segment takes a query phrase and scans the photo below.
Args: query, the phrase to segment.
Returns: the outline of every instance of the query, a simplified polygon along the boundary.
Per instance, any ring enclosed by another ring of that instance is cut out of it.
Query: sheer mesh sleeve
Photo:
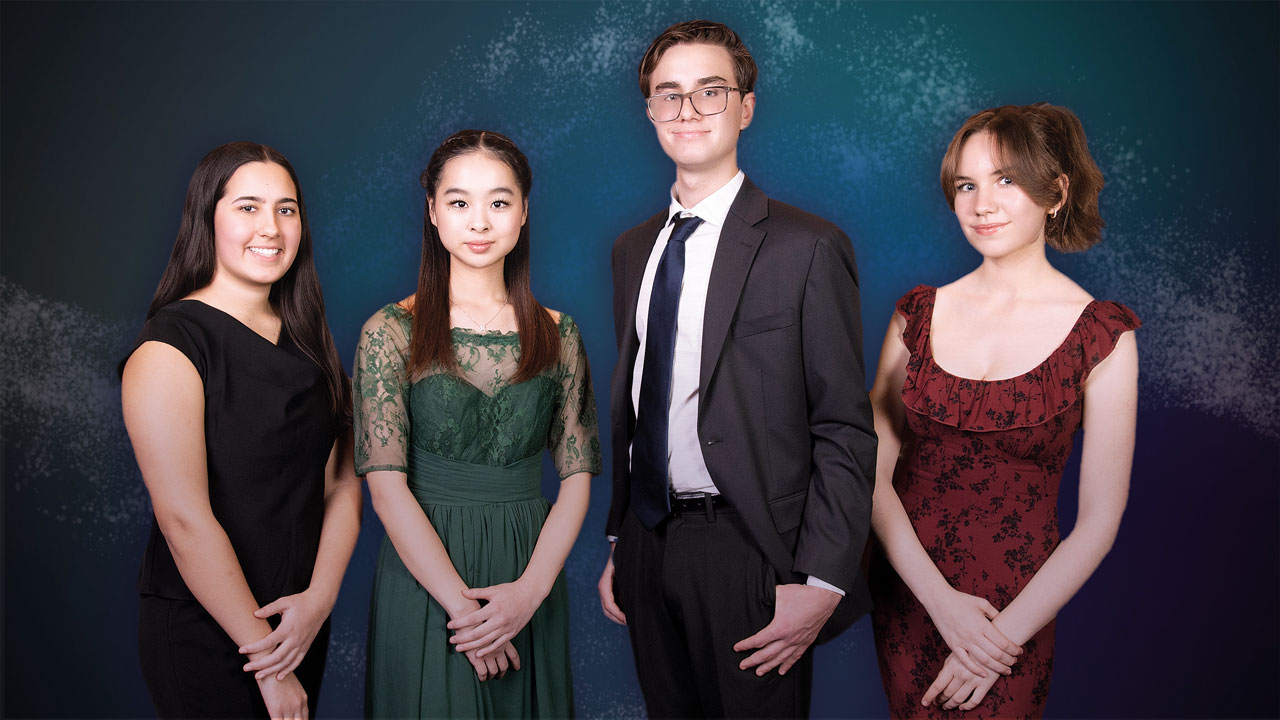
[[[601,473],[602,457],[598,435],[596,406],[588,362],[577,326],[569,316],[563,315],[560,320],[561,355],[559,367],[560,390],[558,403],[548,436],[548,446],[561,480],[580,471],[595,475]]]
[[[387,470],[407,472],[407,455],[410,427],[408,408],[409,381],[408,372],[410,322],[407,313],[396,305],[387,305],[364,324],[356,351],[353,384],[354,401],[355,467],[358,476],[372,471]]]

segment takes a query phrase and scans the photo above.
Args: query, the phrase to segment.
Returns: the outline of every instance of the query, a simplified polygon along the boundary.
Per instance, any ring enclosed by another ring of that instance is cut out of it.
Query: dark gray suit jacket
[[[705,309],[699,388],[698,435],[706,465],[718,489],[741,516],[782,583],[800,582],[809,574],[844,589],[848,593],[818,639],[830,639],[871,608],[871,601],[859,566],[869,531],[877,443],[865,384],[857,273],[850,241],[838,227],[809,213],[769,199],[747,179],[727,214],[713,263]],[[630,389],[639,342],[635,329],[635,315],[643,273],[660,229],[668,219],[665,210],[619,236],[612,253],[613,303],[618,358],[611,384],[613,487],[607,534],[618,535],[629,504],[629,449],[635,425]]]

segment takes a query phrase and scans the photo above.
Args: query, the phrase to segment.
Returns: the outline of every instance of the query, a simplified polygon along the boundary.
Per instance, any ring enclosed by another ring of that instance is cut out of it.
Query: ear
[[[524,227],[527,222],[528,216],[528,199],[527,197],[523,199],[522,204],[523,205],[521,223],[521,227]]]
[[[434,209],[434,198],[428,198],[427,202],[428,210],[428,214],[430,221],[432,225],[438,227],[436,216]]]
[[[754,91],[742,95],[742,109],[740,127],[740,131],[746,129],[750,124],[754,116],[754,110],[756,99]]]
[[[1060,200],[1049,210],[1055,214],[1064,207],[1068,199],[1069,177],[1065,174],[1060,174],[1056,181],[1060,191]]]

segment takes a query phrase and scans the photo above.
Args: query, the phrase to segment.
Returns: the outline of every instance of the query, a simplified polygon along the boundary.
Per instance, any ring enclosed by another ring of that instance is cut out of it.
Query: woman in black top
[[[350,454],[350,387],[324,319],[323,304],[302,197],[292,167],[279,152],[261,145],[239,141],[216,148],[203,159],[190,181],[178,237],[138,340],[122,369],[124,419],[156,517],[140,573],[140,652],[144,675],[160,717],[307,717],[314,710],[327,648],[328,618],[358,535],[361,495]]]

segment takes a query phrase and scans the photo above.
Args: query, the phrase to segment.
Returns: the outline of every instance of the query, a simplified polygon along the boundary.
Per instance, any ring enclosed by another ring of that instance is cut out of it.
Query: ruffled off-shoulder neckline
[[[1140,320],[1129,308],[1117,302],[1093,300],[1082,311],[1063,342],[1034,368],[1018,376],[992,380],[981,380],[956,376],[938,365],[932,353],[930,331],[937,288],[921,284],[898,301],[897,310],[907,320],[902,339],[910,354],[902,395],[906,407],[937,422],[963,430],[992,431],[1039,425],[1074,406],[1082,397],[1084,382],[1091,370],[1111,353],[1121,335],[1140,326]]]

